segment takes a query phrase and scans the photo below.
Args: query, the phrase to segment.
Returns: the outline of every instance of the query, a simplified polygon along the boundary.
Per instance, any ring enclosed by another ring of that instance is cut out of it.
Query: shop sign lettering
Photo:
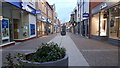
[[[33,8],[32,10],[28,5],[30,4],[24,0],[22,0],[21,6],[22,4],[22,9],[23,9],[29,12],[33,12]]]
[[[101,10],[107,7],[107,4],[105,3],[101,5],[100,8]]]

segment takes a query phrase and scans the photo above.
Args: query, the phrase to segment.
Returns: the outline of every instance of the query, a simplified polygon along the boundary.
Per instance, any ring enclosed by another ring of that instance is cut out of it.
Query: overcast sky
[[[77,0],[46,0],[48,1],[50,5],[55,3],[56,7],[56,11],[58,14],[58,18],[60,19],[62,23],[67,22],[70,20],[70,15],[73,10],[75,7],[77,3]]]

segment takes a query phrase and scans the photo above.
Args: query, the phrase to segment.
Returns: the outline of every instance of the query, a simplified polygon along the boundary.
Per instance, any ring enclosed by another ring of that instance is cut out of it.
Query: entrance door
[[[89,30],[88,27],[89,29],[88,24],[89,26],[88,22],[89,24],[88,19],[86,19],[85,21],[84,19],[85,29],[85,36],[88,37],[88,32]]]
[[[13,20],[14,24],[14,39],[18,39],[18,22],[17,24],[18,20],[15,19]]]
[[[85,21],[84,19],[82,26],[82,35],[85,36]]]

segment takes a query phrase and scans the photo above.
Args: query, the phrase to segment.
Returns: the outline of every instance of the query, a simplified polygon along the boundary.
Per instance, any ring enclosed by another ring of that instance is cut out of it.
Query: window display
[[[30,35],[35,35],[35,24],[30,24]]]
[[[92,17],[92,35],[97,35],[98,37],[99,33],[99,14],[100,13],[96,14]]]
[[[2,40],[8,40],[9,38],[9,20],[4,18],[2,21]]]
[[[119,25],[120,21],[120,12],[119,14],[120,10],[120,7],[118,6],[116,6],[110,9],[110,38],[117,39],[120,37],[120,32],[119,34],[120,28],[119,29],[120,25],[120,23]]]
[[[101,16],[100,20],[101,18],[100,23],[100,36],[107,36],[107,14],[108,16],[107,11],[102,11],[104,12],[101,12],[100,18]]]
[[[28,35],[28,26],[26,26],[28,25],[24,26],[23,35],[25,37],[29,36]]]

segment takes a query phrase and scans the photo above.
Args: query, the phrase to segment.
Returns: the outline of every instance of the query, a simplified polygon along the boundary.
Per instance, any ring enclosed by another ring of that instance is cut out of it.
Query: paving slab
[[[50,42],[54,42],[57,43],[62,47],[66,48],[67,54],[69,57],[69,66],[89,66],[89,65],[85,59],[82,54],[76,46],[75,44],[69,36],[70,35],[63,36],[62,37],[59,33],[55,38],[50,41]]]
[[[89,64],[91,66],[116,66],[120,65],[119,62],[120,62],[119,59],[119,51],[120,49],[116,46],[110,44],[104,41],[105,42],[101,41],[100,41],[92,39],[88,39],[84,37],[81,37],[80,35],[69,33],[68,35],[70,36],[76,45],[77,47],[80,51],[86,60]]]

